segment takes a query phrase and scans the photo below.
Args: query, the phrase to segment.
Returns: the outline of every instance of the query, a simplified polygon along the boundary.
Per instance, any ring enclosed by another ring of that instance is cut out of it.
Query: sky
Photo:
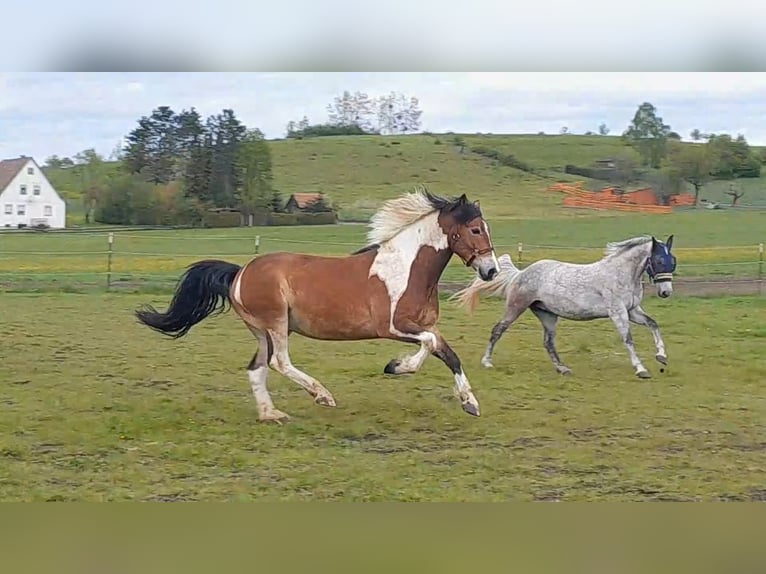
[[[419,72],[165,73],[0,73],[0,158],[31,155],[41,162],[51,155],[70,156],[89,147],[108,157],[140,118],[162,104],[178,110],[195,106],[205,117],[230,107],[248,127],[258,127],[270,138],[284,137],[286,123],[307,116],[313,123],[327,120],[326,105],[345,90],[363,91],[374,97],[395,91],[419,98],[422,115],[422,129],[433,132],[492,133],[557,133],[565,125],[571,133],[595,132],[603,121],[615,135],[625,130],[639,104],[645,101],[653,102],[664,121],[685,138],[694,127],[706,132],[742,134],[754,145],[766,145],[766,73],[587,73]]]

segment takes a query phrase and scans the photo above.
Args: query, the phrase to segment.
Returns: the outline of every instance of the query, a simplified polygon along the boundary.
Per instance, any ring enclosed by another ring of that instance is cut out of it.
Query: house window
[[[27,174],[29,175],[33,175],[34,173],[34,168],[32,167],[28,167],[27,170]]]
[[[20,194],[23,195],[27,195],[27,185],[25,184],[21,184],[20,187]]]
[[[44,216],[47,217],[51,217],[53,212],[52,211],[52,206],[50,205],[45,205],[44,208]]]
[[[17,215],[25,215],[25,204],[18,204],[17,207]]]
[[[11,204],[5,204],[4,211],[5,214],[8,215],[12,215],[13,213],[13,205]]]
[[[40,195],[40,185],[34,185],[33,188],[33,195],[38,196]]]

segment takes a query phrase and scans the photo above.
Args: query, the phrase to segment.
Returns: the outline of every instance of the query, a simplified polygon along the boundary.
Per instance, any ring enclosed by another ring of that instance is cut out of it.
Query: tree
[[[667,141],[668,137],[671,133],[671,129],[657,114],[656,108],[650,102],[644,102],[638,108],[631,123],[622,135],[640,154],[643,165],[659,168],[663,159],[666,155]]]
[[[74,166],[74,162],[68,157],[61,158],[55,154],[46,158],[44,163],[44,167],[54,169],[63,169]]]
[[[388,95],[377,98],[378,124],[378,130],[384,134],[397,134],[416,133],[420,128],[420,119],[422,112],[419,108],[419,100],[415,97],[408,98],[403,94],[391,92]]]
[[[611,175],[611,182],[624,190],[626,190],[632,182],[636,181],[639,177],[636,161],[631,156],[625,156],[621,157],[615,158],[615,167]]]
[[[610,133],[610,129],[608,127],[605,123],[601,123],[598,128],[598,131],[599,135],[605,136],[609,134]]]
[[[712,179],[712,172],[717,162],[714,149],[708,144],[675,144],[670,147],[669,164],[676,169],[680,177],[694,187],[695,205],[698,205],[700,190],[706,183]]]
[[[738,177],[760,177],[762,161],[747,143],[743,135],[739,135],[734,139],[729,134],[711,135],[707,145],[711,147],[717,160],[716,164],[712,171],[714,177],[720,179],[732,179]]]
[[[654,189],[660,204],[667,205],[669,204],[670,197],[680,194],[683,188],[683,181],[677,168],[671,166],[667,166],[647,176],[646,176],[650,183]]]
[[[732,197],[732,201],[731,206],[736,206],[738,200],[743,196],[745,192],[737,188],[734,183],[732,183],[729,190],[725,193]]]
[[[148,180],[157,183],[166,183],[173,180],[175,175],[175,161],[178,156],[178,141],[177,137],[178,127],[176,114],[169,106],[160,106],[152,111],[151,115],[142,117],[139,121],[139,126],[128,134],[124,151],[125,164],[130,173],[145,173]]]
[[[272,187],[272,163],[270,150],[262,132],[256,128],[247,131],[242,140],[239,150],[239,162],[243,171],[241,178],[242,182],[238,195],[241,211],[248,213],[253,213],[275,211],[274,206],[278,201],[281,207],[281,199],[275,196]]]
[[[569,128],[566,126],[562,126],[559,131],[560,135],[564,135],[569,133]]]
[[[690,132],[690,136],[693,141],[699,141],[703,139],[703,135],[701,131],[699,129],[695,128]]]
[[[332,104],[328,104],[327,109],[329,116],[329,124],[336,126],[355,126],[364,131],[368,131],[372,130],[373,102],[366,93],[358,91],[352,94],[348,91],[344,91],[342,95],[335,97]]]
[[[208,118],[206,127],[207,133],[206,145],[210,148],[210,181],[207,196],[207,200],[217,207],[234,207],[237,203],[237,193],[242,184],[242,175],[240,146],[247,132],[247,128],[242,124],[231,109],[225,109],[219,114]]]

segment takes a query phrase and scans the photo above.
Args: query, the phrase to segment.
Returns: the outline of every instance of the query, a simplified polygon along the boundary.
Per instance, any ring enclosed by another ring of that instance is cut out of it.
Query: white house
[[[66,224],[66,204],[51,184],[33,158],[24,156],[18,158],[0,161],[0,228],[5,227],[17,228],[21,225],[31,227],[43,223],[52,228],[64,228]]]

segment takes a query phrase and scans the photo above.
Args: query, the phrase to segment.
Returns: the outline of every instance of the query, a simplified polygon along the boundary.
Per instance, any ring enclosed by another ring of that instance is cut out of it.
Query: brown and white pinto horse
[[[435,196],[422,188],[386,203],[372,218],[368,246],[346,257],[330,257],[281,252],[259,255],[243,266],[216,260],[203,260],[190,266],[180,280],[168,310],[164,314],[148,306],[135,312],[140,322],[173,338],[184,336],[193,325],[230,304],[258,340],[259,347],[247,370],[261,421],[279,421],[290,417],[274,407],[266,383],[269,366],[305,389],[319,405],[336,406],[333,396],[321,383],[292,364],[288,351],[288,336],[293,332],[318,340],[390,339],[420,344],[420,349],[408,357],[390,360],[383,371],[388,374],[416,373],[430,353],[448,365],[454,376],[454,391],[468,414],[479,416],[479,406],[461,366],[461,361],[435,326],[439,316],[438,281],[454,252],[484,280],[491,280],[499,269],[487,226],[477,202],[469,202],[464,194],[454,201]]]

